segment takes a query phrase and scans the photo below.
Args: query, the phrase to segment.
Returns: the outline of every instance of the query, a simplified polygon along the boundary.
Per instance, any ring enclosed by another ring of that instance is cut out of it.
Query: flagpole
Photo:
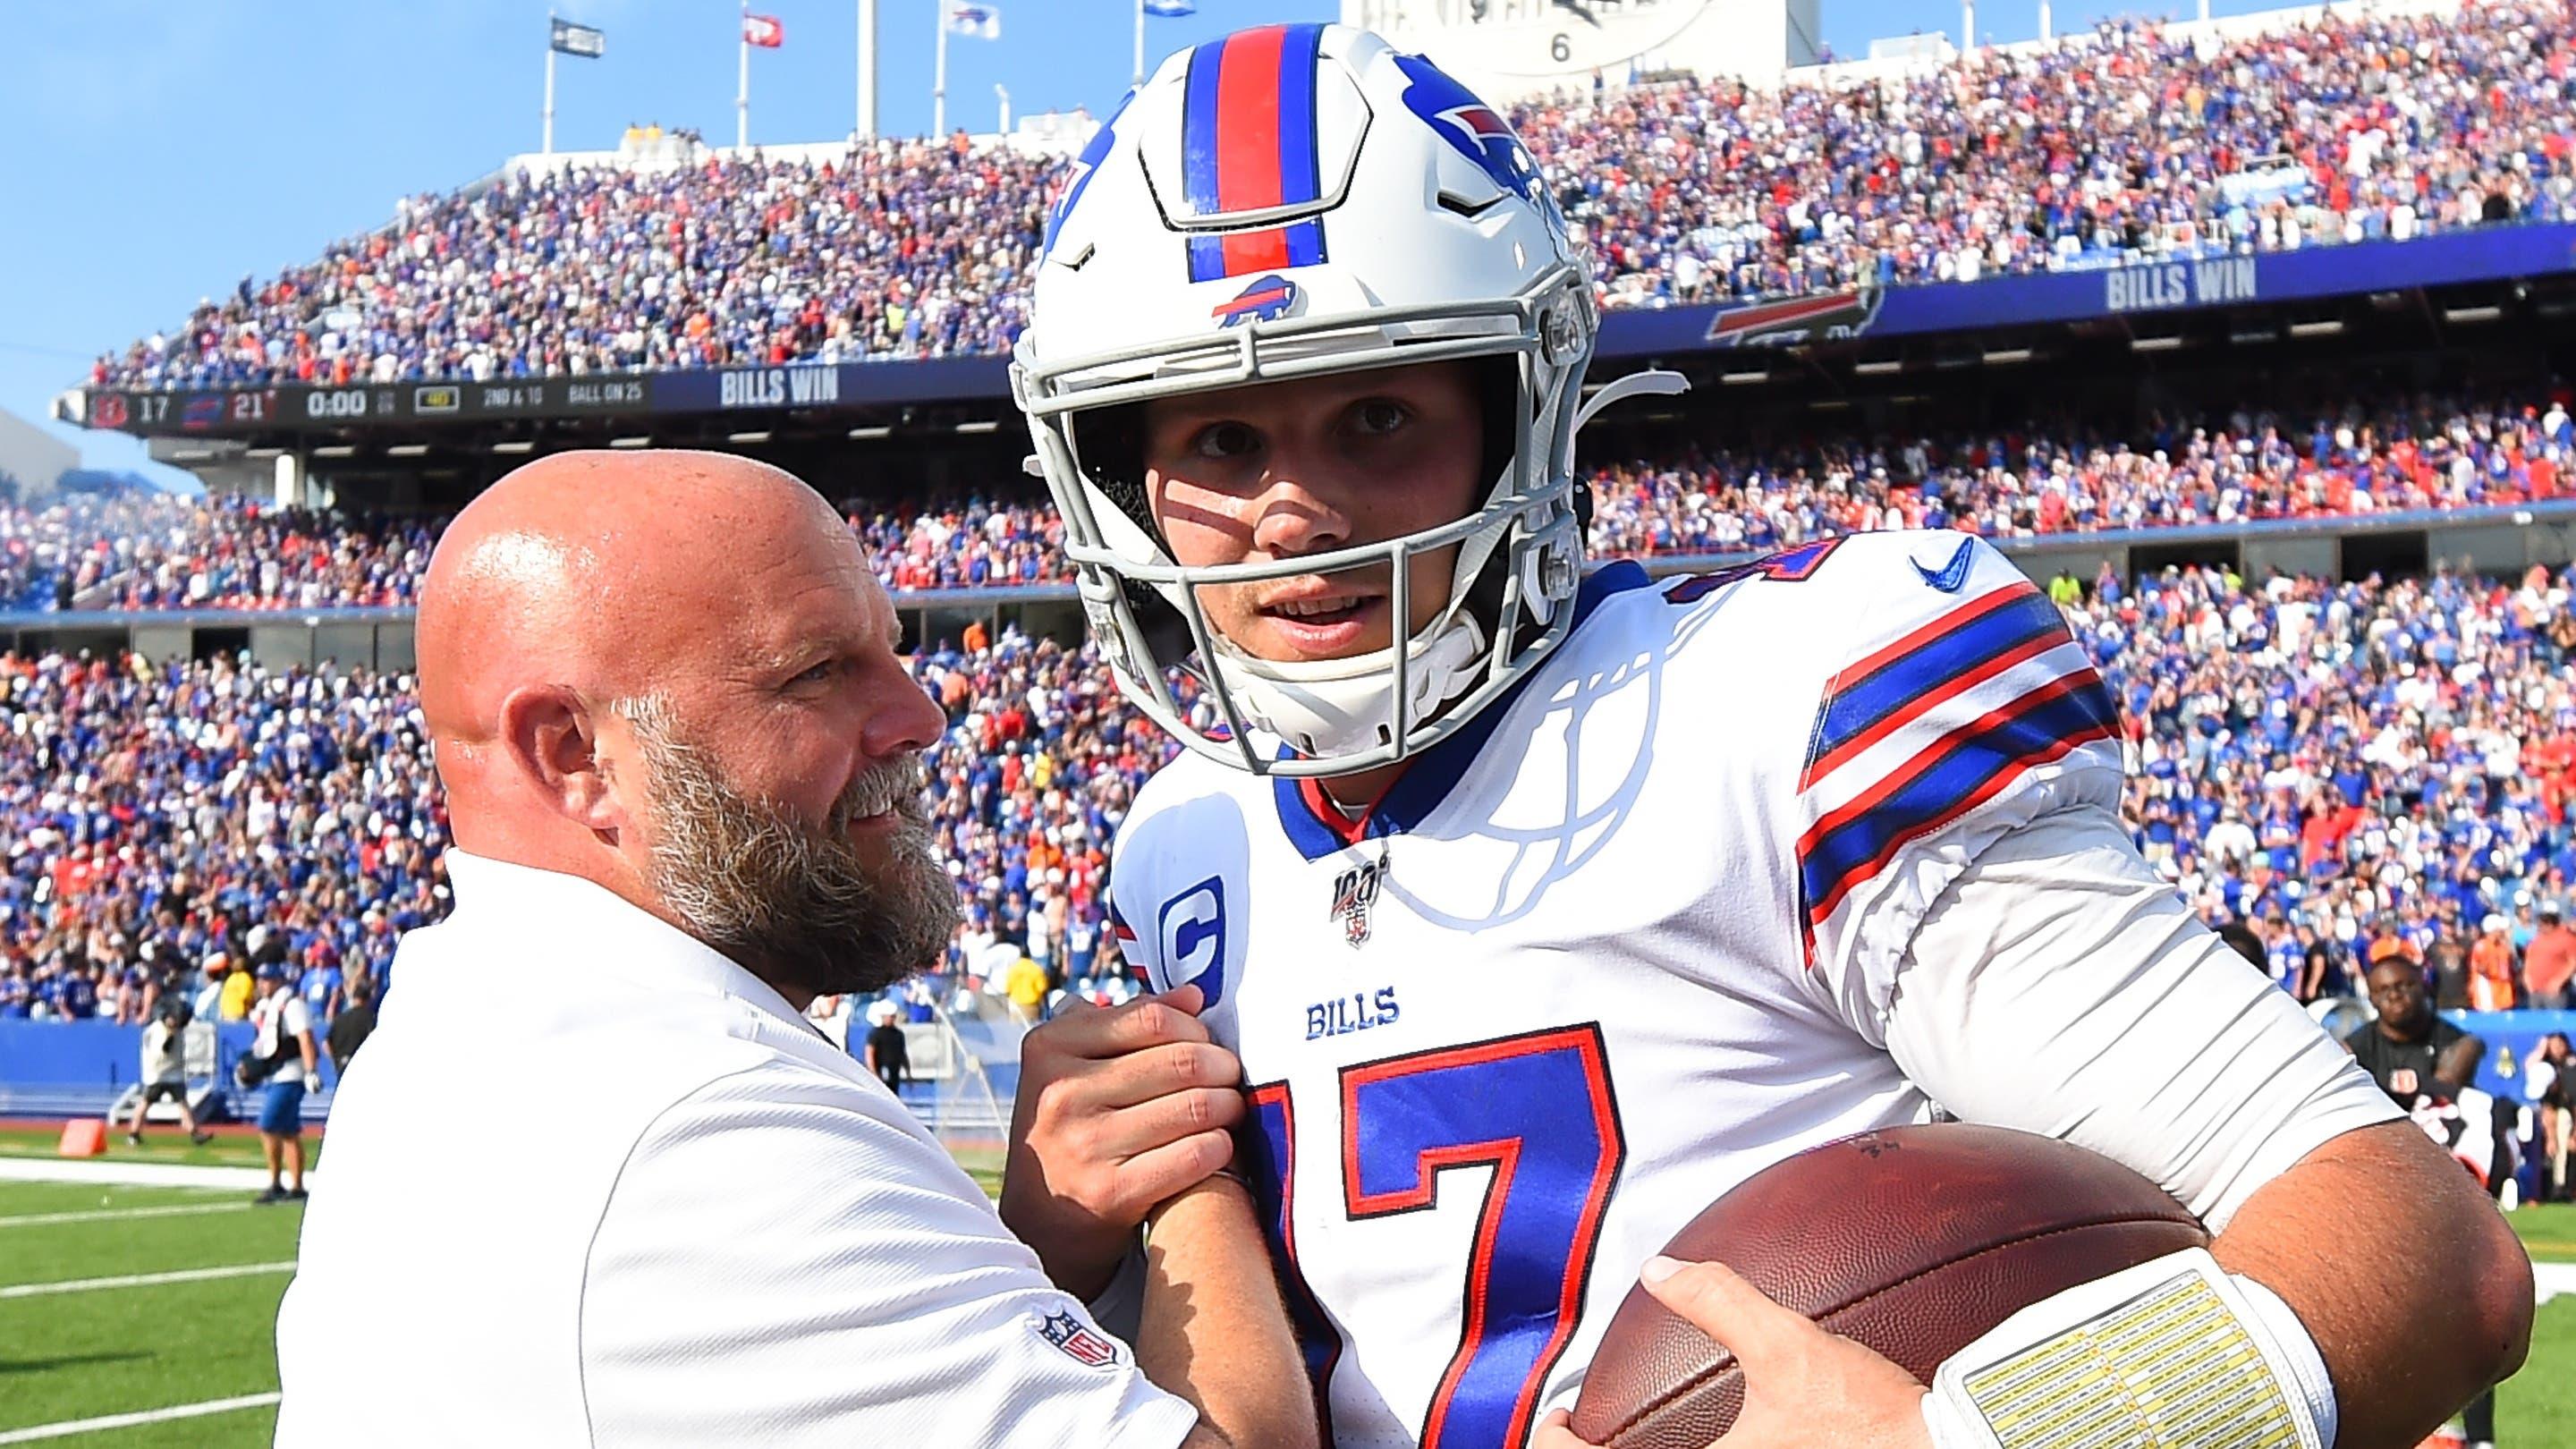
[[[748,91],[749,59],[748,0],[744,0],[738,33],[739,69],[737,103],[737,150],[748,149]]]
[[[1145,56],[1145,31],[1146,19],[1145,0],[1136,0],[1134,20],[1134,43],[1132,88],[1140,88],[1145,78],[1144,66]]]
[[[553,38],[554,12],[550,10],[547,48],[546,53],[541,154],[550,156],[554,149],[554,133],[556,78],[556,51]]]
[[[857,0],[858,28],[857,55],[857,111],[855,133],[863,139],[872,139],[877,135],[876,96],[877,67],[876,60],[877,0]]]
[[[934,114],[932,132],[934,141],[947,135],[945,123],[945,83],[948,43],[948,19],[945,0],[939,0],[934,79]]]

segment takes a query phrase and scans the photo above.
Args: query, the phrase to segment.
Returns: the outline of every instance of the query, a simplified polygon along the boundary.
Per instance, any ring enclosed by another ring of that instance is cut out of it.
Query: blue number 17
[[[1597,1025],[1586,1024],[1347,1067],[1341,1073],[1344,1208],[1353,1222],[1434,1207],[1440,1173],[1453,1168],[1490,1167],[1463,1283],[1461,1340],[1433,1394],[1420,1434],[1424,1449],[1500,1449],[1525,1443],[1544,1380],[1574,1332],[1598,1233],[1625,1150]],[[1280,1247],[1294,1259],[1285,1210],[1294,1169],[1284,1083],[1256,1089],[1254,1122],[1269,1146],[1265,1200]],[[1321,1320],[1310,1304],[1291,1303],[1304,1329]],[[1312,1354],[1309,1366],[1327,1370],[1335,1354]],[[1291,1298],[1304,1296],[1292,1272]]]

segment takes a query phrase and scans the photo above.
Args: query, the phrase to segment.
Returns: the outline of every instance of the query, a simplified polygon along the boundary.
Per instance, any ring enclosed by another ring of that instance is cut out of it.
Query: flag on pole
[[[599,58],[604,56],[605,38],[603,30],[558,19],[551,19],[550,47],[552,51],[581,58]]]
[[[999,40],[1001,33],[1001,16],[997,7],[963,0],[946,0],[943,6],[943,26],[948,33],[984,40]]]
[[[1196,14],[1195,0],[1142,0],[1142,8],[1147,15],[1164,18],[1179,18]]]
[[[749,46],[763,48],[780,48],[784,37],[783,24],[777,17],[745,13],[743,20],[743,42]]]

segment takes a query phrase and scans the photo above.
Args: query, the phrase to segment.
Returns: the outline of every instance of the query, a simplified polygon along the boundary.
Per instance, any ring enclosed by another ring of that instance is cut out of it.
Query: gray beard
[[[957,890],[933,852],[918,757],[876,766],[835,804],[824,835],[807,830],[777,806],[743,795],[726,781],[707,752],[678,738],[656,701],[626,709],[650,771],[645,792],[655,818],[648,882],[688,932],[787,994],[870,994],[911,977],[939,960],[960,917]],[[849,842],[847,829],[886,772],[900,777],[892,794],[898,821],[882,865],[872,870]]]

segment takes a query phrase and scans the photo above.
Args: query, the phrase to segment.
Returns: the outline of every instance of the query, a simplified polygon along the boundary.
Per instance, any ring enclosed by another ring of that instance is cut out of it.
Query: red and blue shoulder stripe
[[[2060,761],[2081,746],[2118,737],[2119,709],[2052,602],[2025,582],[1962,603],[1839,671],[1820,710],[1799,787],[1814,815],[1797,844],[1802,915],[1811,959],[1815,935],[1857,889],[1893,864],[1908,846],[1936,834],[1998,797],[2034,769]]]

